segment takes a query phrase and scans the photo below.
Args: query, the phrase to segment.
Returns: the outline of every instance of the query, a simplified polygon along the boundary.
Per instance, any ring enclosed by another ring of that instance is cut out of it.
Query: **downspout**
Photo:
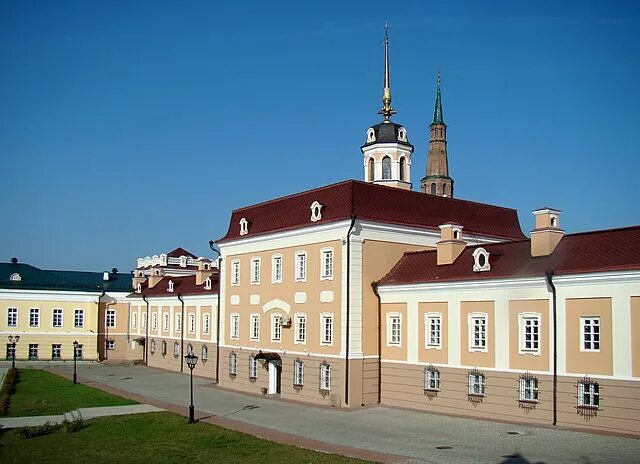
[[[148,331],[149,323],[148,319],[149,313],[149,302],[146,296],[147,295],[143,295],[143,301],[145,301],[146,305],[146,316],[147,320],[145,326],[145,348],[144,359],[145,365],[149,366],[148,365],[148,355],[149,335]]]
[[[552,296],[553,329],[553,398],[552,402],[553,406],[553,425],[555,426],[557,422],[557,297],[556,288],[552,280],[554,274],[553,270],[548,270],[545,274],[547,284],[551,290]]]
[[[184,358],[184,333],[186,329],[185,316],[185,308],[184,301],[181,294],[179,292],[177,296],[181,303],[181,332],[180,330],[181,335],[181,339],[180,350],[181,350],[180,357],[180,372],[183,372]]]
[[[351,217],[351,223],[347,234],[346,243],[347,250],[346,283],[346,332],[345,336],[346,340],[345,359],[346,363],[345,368],[345,405],[349,405],[349,399],[348,395],[349,391],[349,362],[350,340],[350,236],[355,224],[356,217],[355,215]]]
[[[377,402],[381,403],[381,343],[381,300],[380,296],[378,292],[378,282],[373,281],[371,284],[372,289],[374,293],[377,298],[377,332],[378,354],[377,358],[378,370],[378,387]]]
[[[216,384],[220,383],[219,382],[220,348],[220,330],[221,322],[220,324],[221,304],[221,288],[222,284],[221,281],[222,259],[221,254],[218,259],[218,277],[219,285],[217,299],[217,311],[216,324],[217,322],[216,335],[217,340],[216,343]]]
[[[105,325],[104,323],[105,330],[105,334],[104,353],[104,359],[107,359],[106,341],[108,336],[108,328],[106,324],[106,311],[104,315],[105,321]],[[97,302],[97,309],[98,309],[97,313],[99,316],[100,310],[100,302],[101,298],[105,296],[106,292],[106,291],[103,286],[101,295],[99,295]],[[98,340],[99,338],[99,329],[98,331]],[[98,353],[99,354],[99,358],[100,358],[100,354]]]

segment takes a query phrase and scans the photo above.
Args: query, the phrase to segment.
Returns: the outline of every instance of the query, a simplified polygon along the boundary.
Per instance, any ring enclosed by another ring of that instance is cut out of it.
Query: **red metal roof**
[[[218,242],[252,237],[264,234],[333,222],[355,216],[359,219],[438,230],[440,225],[449,222],[454,222],[462,224],[467,235],[472,234],[510,239],[520,239],[525,237],[520,228],[516,210],[464,200],[449,198],[354,180],[346,181],[284,197],[232,211],[228,233]],[[311,204],[317,200],[322,206],[322,219],[316,222],[311,222]],[[244,217],[249,223],[248,234],[240,236],[240,221]]]
[[[564,236],[550,256],[531,258],[530,239],[495,244],[470,246],[465,249],[453,264],[437,266],[437,251],[407,252],[387,275],[380,280],[380,285],[397,285],[467,280],[479,280],[518,277],[543,276],[547,270],[553,270],[556,275],[623,270],[640,269],[640,226],[570,234]],[[489,254],[490,271],[473,272],[473,251],[482,246]]]
[[[219,288],[219,275],[217,272],[210,276],[211,280],[211,290],[204,289],[204,284],[200,285],[196,285],[196,276],[194,275],[175,277],[168,276],[159,281],[154,287],[149,288],[147,279],[142,285],[142,293],[131,293],[129,297],[140,297],[144,296],[151,297],[165,297],[176,298],[178,294],[185,296],[188,295],[207,295],[205,294],[217,295]],[[174,292],[168,292],[169,281],[173,281],[174,287]]]
[[[197,256],[194,255],[181,247],[179,247],[167,253],[167,257],[178,257],[185,256],[197,259]]]

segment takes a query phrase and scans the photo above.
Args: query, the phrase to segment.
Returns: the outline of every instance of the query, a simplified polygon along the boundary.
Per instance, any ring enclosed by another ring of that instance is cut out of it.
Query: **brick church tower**
[[[440,87],[440,77],[438,74],[436,99],[433,122],[429,125],[430,135],[426,173],[425,177],[421,179],[421,191],[425,193],[442,196],[453,197],[454,180],[449,176],[447,153],[446,128],[443,118]]]

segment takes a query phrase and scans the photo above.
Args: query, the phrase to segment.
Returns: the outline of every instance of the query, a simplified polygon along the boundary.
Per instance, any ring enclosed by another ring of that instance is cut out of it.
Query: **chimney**
[[[163,275],[159,269],[153,269],[151,275],[149,276],[148,283],[148,288],[152,288],[163,279]]]
[[[462,232],[463,226],[455,223],[447,223],[439,226],[441,231],[441,240],[436,243],[437,255],[437,265],[443,265],[452,264],[462,252],[466,246],[466,242],[462,238]]]
[[[135,291],[136,290],[138,284],[142,284],[146,279],[144,276],[144,272],[141,270],[135,270],[133,274],[132,283],[132,287]]]
[[[203,285],[206,278],[211,276],[213,273],[212,268],[212,264],[209,260],[201,257],[198,261],[198,269],[196,272],[196,285]]]
[[[531,249],[531,257],[547,256],[551,255],[565,233],[559,226],[559,219],[560,211],[545,207],[533,211],[535,218],[535,229],[530,233]]]

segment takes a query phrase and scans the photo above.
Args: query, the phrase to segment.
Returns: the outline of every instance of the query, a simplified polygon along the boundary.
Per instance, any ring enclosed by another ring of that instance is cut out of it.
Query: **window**
[[[460,239],[460,229],[453,229],[453,239],[456,240]]]
[[[376,140],[375,133],[375,132],[373,128],[369,128],[367,132],[367,143],[373,142]]]
[[[180,333],[182,329],[181,324],[181,314],[176,314],[175,317],[175,331],[176,333]]]
[[[229,354],[229,375],[232,376],[236,376],[237,374],[237,355],[233,352]]]
[[[18,312],[17,308],[8,308],[7,311],[7,326],[10,327],[17,327]]]
[[[251,314],[250,319],[250,339],[254,341],[258,341],[260,337],[260,318],[259,314]]]
[[[333,314],[321,314],[321,344],[326,345],[331,345],[332,343],[333,316]]]
[[[261,262],[260,258],[252,258],[251,261],[251,283],[252,285],[261,283],[260,282],[260,268]]]
[[[487,351],[487,314],[469,314],[469,349],[472,351]]]
[[[212,288],[211,280],[210,277],[206,277],[204,283],[204,289],[207,290],[211,290]]]
[[[293,385],[299,387],[303,386],[304,380],[304,363],[300,360],[295,360],[293,367],[294,374],[293,379]]]
[[[52,357],[51,355],[52,360],[57,360],[61,359],[61,344],[52,344]]]
[[[382,179],[384,180],[388,180],[392,178],[391,173],[391,159],[389,156],[385,156],[382,160]]]
[[[323,249],[321,252],[321,279],[324,280],[333,278],[333,249]]]
[[[191,333],[195,333],[196,323],[196,321],[195,314],[189,314],[189,332]]]
[[[405,174],[406,164],[405,157],[400,157],[399,164],[399,179],[400,181],[404,181],[405,179]]]
[[[164,332],[168,332],[169,330],[169,313],[165,312],[164,314],[163,312],[163,330]]]
[[[437,313],[425,313],[425,349],[434,348],[438,349],[441,348],[441,314]]]
[[[75,309],[74,316],[74,327],[77,328],[83,328],[84,324],[84,310],[82,309]]]
[[[167,353],[167,343],[166,341],[162,341],[161,348],[161,353],[164,357]]]
[[[184,268],[185,267],[187,266],[187,256],[180,256],[180,266]],[[172,289],[171,291],[173,291]]]
[[[368,181],[370,182],[374,181],[374,172],[375,174],[374,167],[374,162],[373,158],[369,158],[368,161]]]
[[[278,315],[272,315],[271,320],[271,340],[275,342],[281,342],[281,332],[282,320],[282,316]]]
[[[470,396],[485,396],[485,375],[481,373],[477,372],[470,372],[468,378],[468,391]]]
[[[240,317],[239,314],[235,313],[230,315],[230,338],[233,339],[238,339],[239,337],[239,321]]]
[[[29,352],[28,359],[30,360],[34,360],[38,358],[38,345],[36,344],[29,344]]]
[[[15,345],[12,343],[10,343],[6,345],[6,359],[9,360],[13,359],[15,355]]]
[[[577,387],[578,385],[577,405],[581,408],[599,408],[599,384],[588,379],[578,381]]]
[[[301,251],[296,253],[296,270],[295,281],[299,282],[300,281],[304,282],[306,279],[307,255],[305,251]]]
[[[13,273],[10,277],[10,281],[15,282],[19,282],[22,280],[20,274],[16,273]]]
[[[302,344],[306,343],[306,314],[297,314],[295,317],[295,343],[302,343]]]
[[[539,340],[540,342],[540,316],[535,314],[521,314],[519,319],[520,331],[520,353],[539,353],[540,347]]]
[[[39,325],[39,309],[35,308],[31,308],[30,311],[30,327],[38,327]]]
[[[142,312],[141,315],[141,330],[146,330],[147,324],[147,316],[146,312]]]
[[[403,127],[401,127],[398,131],[398,140],[401,141],[406,142],[407,140],[407,136],[406,129]]]
[[[154,312],[151,316],[152,318],[152,324],[151,326],[152,330],[157,331],[158,325],[158,314]]]
[[[489,253],[483,248],[478,248],[474,250],[472,255],[474,259],[473,271],[475,272],[486,271],[490,270],[489,257]]]
[[[203,333],[205,334],[209,334],[210,330],[210,315],[208,314],[204,314],[203,317]]]
[[[83,346],[82,344],[78,344],[75,349],[76,358],[78,359],[82,359],[83,357]]]
[[[234,260],[231,265],[232,269],[231,270],[231,285],[234,286],[238,286],[240,282],[240,263],[238,260]]]
[[[176,342],[174,342],[174,357],[176,358],[180,357],[181,353],[180,343]]]
[[[320,386],[320,390],[329,391],[331,386],[331,368],[330,364],[326,363],[320,363],[320,380],[319,384]]]
[[[208,359],[208,347],[205,345],[203,345],[201,349],[201,357],[203,362],[207,361]]]
[[[106,327],[109,328],[114,328],[116,325],[116,311],[112,309],[106,311]]]
[[[257,377],[257,361],[253,355],[249,355],[249,379],[256,379]]]
[[[600,317],[581,317],[582,335],[582,351],[600,351]]]
[[[136,329],[137,327],[137,312],[133,312],[131,315],[131,327],[132,329]]]
[[[430,188],[430,192],[432,195],[436,195],[437,191],[436,193],[436,183],[432,183]]]
[[[430,366],[430,367],[425,368],[424,373],[424,391],[439,391],[440,387],[440,372],[436,369]]]
[[[387,345],[401,345],[401,315],[396,313],[392,313],[387,315]]]
[[[142,291],[142,287],[141,283],[138,283],[136,287],[136,293],[141,293]]]
[[[443,184],[442,187],[442,195],[445,196],[446,196],[446,184]]]
[[[321,211],[323,207],[318,201],[314,201],[310,207],[311,211],[311,216],[310,220],[313,222],[316,222],[322,219]]]
[[[172,280],[171,279],[168,283],[168,286],[167,291],[170,292],[174,292],[174,284]]]
[[[272,283],[282,283],[282,255],[274,255],[272,258]]]
[[[248,232],[248,221],[245,219],[247,218],[242,218],[239,223],[240,225],[240,235],[246,235]]]
[[[532,376],[524,375],[519,378],[519,401],[526,402],[538,402],[538,379]]]
[[[190,342],[187,346],[187,353],[193,354],[193,346]]]
[[[150,347],[150,351],[152,355],[155,354],[156,350],[156,342],[155,340],[151,340]]]
[[[115,350],[116,345],[115,340],[107,340],[106,343],[106,349],[109,350]]]

